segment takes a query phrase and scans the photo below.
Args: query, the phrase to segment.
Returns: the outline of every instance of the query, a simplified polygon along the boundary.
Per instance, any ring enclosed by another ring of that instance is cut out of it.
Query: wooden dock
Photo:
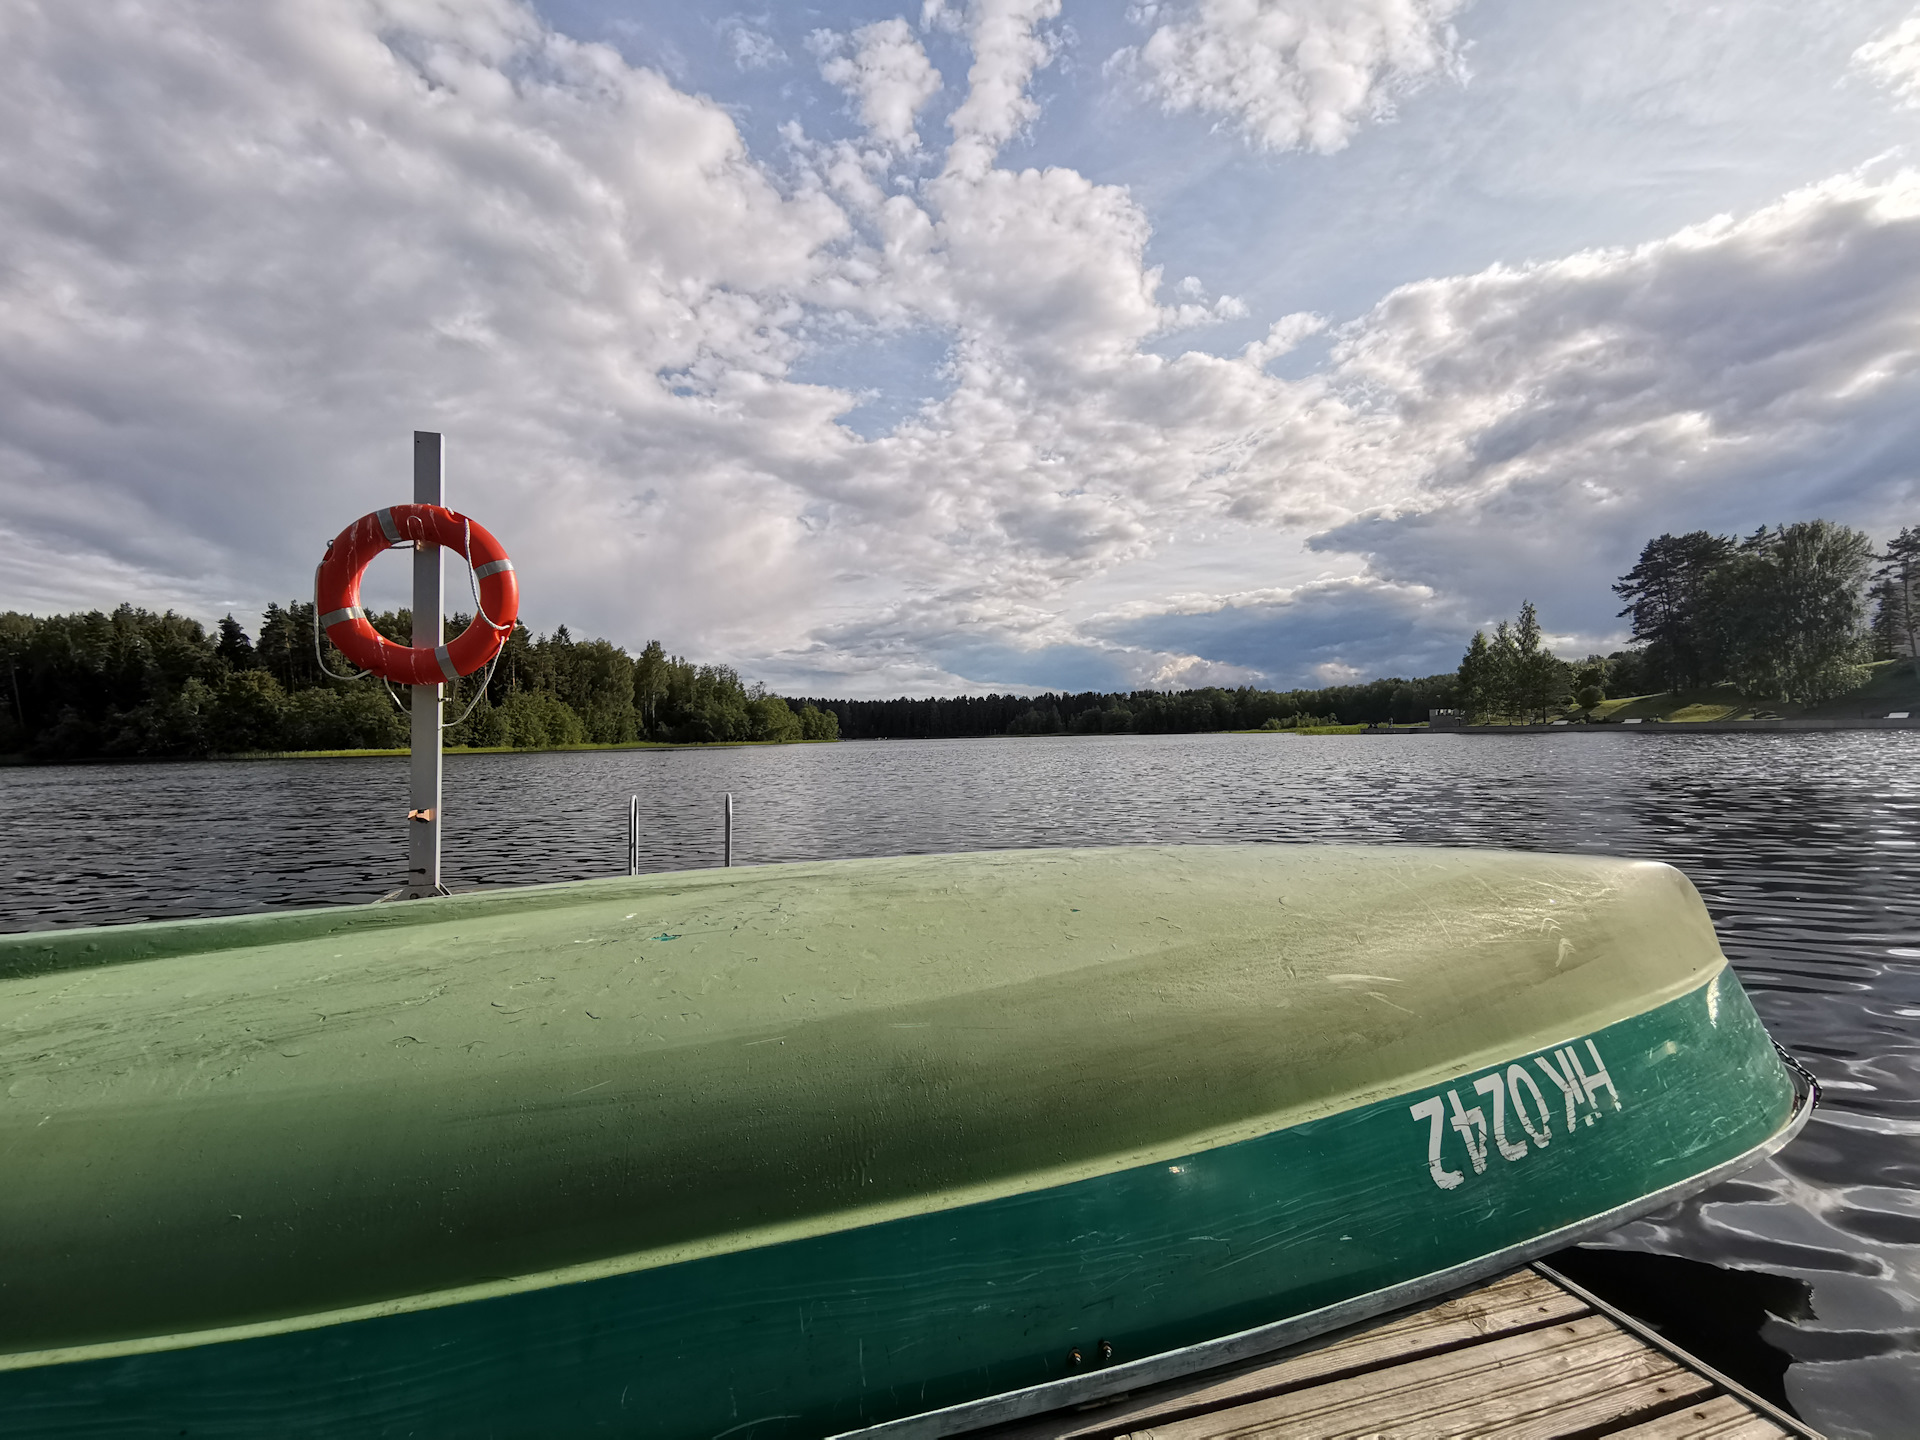
[[[1683,1353],[1571,1283],[1527,1269],[1425,1309],[1256,1360],[1093,1404],[974,1432],[974,1440],[1215,1440],[1221,1437],[1271,1437],[1275,1440],[1454,1437],[1580,1440],[1769,1440],[1816,1433]]]

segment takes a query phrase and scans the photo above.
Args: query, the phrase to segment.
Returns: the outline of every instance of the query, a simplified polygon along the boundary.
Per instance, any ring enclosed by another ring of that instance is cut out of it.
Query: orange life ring
[[[497,539],[481,525],[443,506],[403,503],[365,515],[332,540],[316,574],[317,621],[335,647],[356,667],[400,684],[439,684],[478,672],[498,653],[516,623],[519,596],[514,567]],[[479,595],[479,612],[461,635],[437,647],[407,647],[388,640],[372,627],[360,602],[361,580],[368,565],[380,552],[415,542],[434,543],[463,555],[472,568]]]

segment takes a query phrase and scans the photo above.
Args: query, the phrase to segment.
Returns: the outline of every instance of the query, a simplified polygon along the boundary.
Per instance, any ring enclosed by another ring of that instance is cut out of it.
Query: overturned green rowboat
[[[707,870],[365,907],[0,938],[0,1435],[812,1436],[874,1426],[905,1436],[951,1433],[1242,1357],[1490,1275],[1688,1193],[1777,1149],[1805,1121],[1806,1102],[1725,963],[1698,895],[1668,866],[1608,859],[1427,849],[1240,846],[1017,852]]]

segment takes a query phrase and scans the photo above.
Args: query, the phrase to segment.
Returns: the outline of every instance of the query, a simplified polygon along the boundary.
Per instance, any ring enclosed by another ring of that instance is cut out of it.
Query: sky
[[[325,542],[364,512],[409,498],[412,430],[446,435],[449,504],[491,528],[515,558],[527,623],[727,664],[783,693],[838,696],[1325,683],[1451,669],[1472,633],[1533,600],[1553,645],[1569,657],[1626,643],[1610,586],[1654,534],[1833,518],[1885,539],[1920,520],[1920,11],[1909,1],[1172,0],[1128,5],[1031,0],[796,6],[489,0],[12,0],[0,10],[0,608],[48,613],[131,602],[211,620],[306,596]],[[369,574],[373,604],[403,603],[406,562],[389,556]]]

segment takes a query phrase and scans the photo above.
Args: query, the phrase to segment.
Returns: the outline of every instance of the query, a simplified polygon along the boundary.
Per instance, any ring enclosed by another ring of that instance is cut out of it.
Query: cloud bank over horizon
[[[928,1],[917,13],[848,9],[789,35],[767,19],[715,11],[691,42],[507,0],[325,0],[244,7],[148,0],[110,12],[25,2],[0,15],[0,194],[9,240],[0,279],[0,606],[45,612],[131,600],[213,618],[302,592],[324,542],[357,515],[405,494],[412,428],[448,434],[450,500],[502,535],[522,575],[529,621],[724,661],[789,692],[855,695],[1230,683],[1293,684],[1450,668],[1472,630],[1531,597],[1568,651],[1619,642],[1608,583],[1655,532],[1825,516],[1882,530],[1920,521],[1920,171],[1876,131],[1832,138],[1829,166],[1636,241],[1505,252],[1481,267],[1381,281],[1359,309],[1269,308],[1162,257],[1207,252],[1208,215],[1148,209],[1158,146],[1209,146],[1220,219],[1262,184],[1306,183],[1422,139],[1423,105],[1470,106],[1499,83],[1460,0],[1213,0],[1136,7],[1123,34],[1057,0]],[[1911,128],[1918,13],[1868,7],[1836,41],[1824,104]],[[1366,231],[1344,285],[1405,271],[1407,237]]]

